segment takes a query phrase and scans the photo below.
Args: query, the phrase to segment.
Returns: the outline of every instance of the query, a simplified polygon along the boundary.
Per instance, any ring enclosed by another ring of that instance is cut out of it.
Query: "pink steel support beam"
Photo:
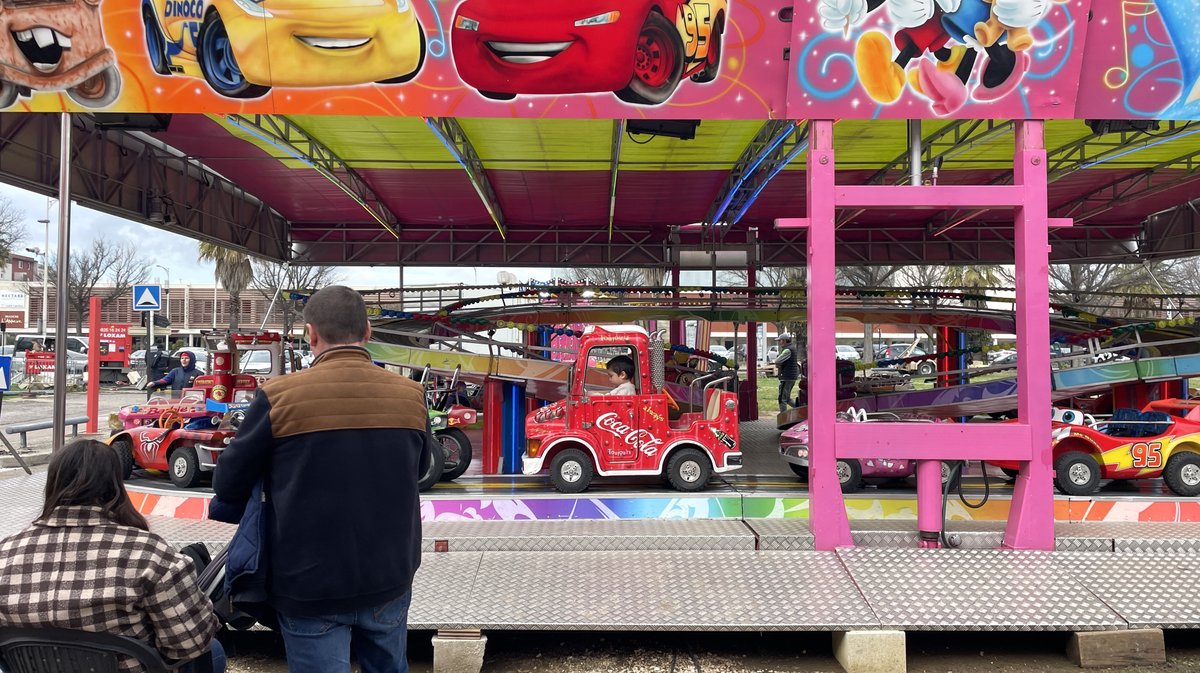
[[[807,323],[807,344],[810,457],[810,524],[817,550],[828,550],[853,544],[844,502],[836,474],[836,362],[833,355],[836,351],[835,241],[836,174],[833,144],[833,121],[813,119],[810,123],[810,141],[806,174],[808,214],[807,257],[808,292]]]
[[[1016,482],[1004,542],[1006,548],[1054,550],[1051,433],[1051,370],[1049,350],[1048,227],[1048,186],[1043,121],[1017,121],[1014,166],[1014,185],[1024,192],[1021,206],[1016,209],[1015,226],[1016,311],[1018,362],[1018,413],[1021,424],[1029,427],[1032,459],[1023,465]]]
[[[919,535],[918,546],[922,548],[941,548],[942,515],[941,502],[943,488],[941,480],[941,462],[933,460],[918,460],[916,468],[916,475],[918,494],[917,526]],[[935,498],[921,496],[930,493],[936,493],[940,496]]]
[[[747,335],[746,340],[746,355],[744,364],[747,368],[746,377],[748,387],[749,409],[744,410],[743,415],[745,420],[758,420],[758,400],[757,396],[758,384],[758,337],[757,333],[758,323],[751,321],[746,324]],[[751,264],[747,270],[747,288],[754,289],[757,285],[757,270],[755,265]]]
[[[838,207],[853,208],[878,208],[885,205],[889,208],[938,208],[947,203],[967,202],[984,207],[1012,207],[1019,204],[1022,192],[1015,186],[976,186],[952,185],[909,187],[888,190],[888,200],[885,204],[878,201],[881,187],[876,185],[844,185],[836,187],[836,200]]]

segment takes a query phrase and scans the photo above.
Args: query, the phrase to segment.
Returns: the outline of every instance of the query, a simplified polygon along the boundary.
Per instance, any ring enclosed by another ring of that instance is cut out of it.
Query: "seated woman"
[[[194,561],[180,554],[159,535],[149,532],[146,519],[134,509],[122,482],[120,461],[113,448],[93,440],[77,440],[54,454],[47,472],[44,509],[39,517],[26,529],[0,542],[0,626],[51,627],[112,633],[147,642],[169,661],[191,661],[181,671],[225,671],[225,654],[214,637],[218,624],[211,601],[197,588]],[[131,659],[122,662],[121,671],[136,671],[141,668]]]

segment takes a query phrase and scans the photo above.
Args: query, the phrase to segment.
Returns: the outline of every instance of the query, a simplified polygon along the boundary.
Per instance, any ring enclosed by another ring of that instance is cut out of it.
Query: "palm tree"
[[[240,294],[251,284],[254,274],[252,265],[247,255],[213,243],[201,242],[199,246],[199,261],[204,262],[212,262],[215,266],[215,279],[230,294],[229,329],[234,330],[238,329],[241,310]]]

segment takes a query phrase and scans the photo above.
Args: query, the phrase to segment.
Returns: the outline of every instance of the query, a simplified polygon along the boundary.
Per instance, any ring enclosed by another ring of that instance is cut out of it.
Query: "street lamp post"
[[[41,273],[43,280],[43,293],[41,300],[43,310],[41,319],[39,325],[39,333],[45,336],[47,314],[46,313],[47,303],[46,290],[46,275],[47,271],[46,254],[41,248],[35,247],[25,248],[25,251],[35,256],[35,271],[39,263],[41,267]]]
[[[43,263],[42,272],[42,283],[43,287],[42,302],[42,326],[41,330],[44,335],[48,328],[48,262],[50,221],[47,213],[47,218],[38,220],[38,222],[43,224],[45,233],[44,240],[44,247],[42,250]],[[47,210],[49,210],[49,199],[47,202]]]
[[[163,312],[169,321],[170,317],[169,308],[170,274],[169,269],[160,264],[154,264],[155,267],[163,270],[166,275],[166,283],[162,293],[163,298],[162,305]],[[168,328],[164,341],[167,344],[169,352],[170,338],[170,331]]]

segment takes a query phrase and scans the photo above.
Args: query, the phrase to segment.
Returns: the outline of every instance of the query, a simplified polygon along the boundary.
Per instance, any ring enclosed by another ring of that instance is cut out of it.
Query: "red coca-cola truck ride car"
[[[664,343],[637,326],[587,327],[568,381],[568,397],[530,413],[526,419],[527,443],[523,466],[524,474],[538,474],[548,467],[551,482],[559,492],[578,493],[587,489],[594,477],[617,475],[659,475],[678,491],[698,491],[704,489],[712,474],[734,471],[742,467],[736,394],[723,388],[737,389],[735,371],[723,369],[694,378],[688,390],[697,402],[703,401],[699,411],[681,411],[681,406],[664,388]],[[638,393],[631,395],[609,395],[611,387],[595,368],[622,354],[635,362],[633,381]]]

